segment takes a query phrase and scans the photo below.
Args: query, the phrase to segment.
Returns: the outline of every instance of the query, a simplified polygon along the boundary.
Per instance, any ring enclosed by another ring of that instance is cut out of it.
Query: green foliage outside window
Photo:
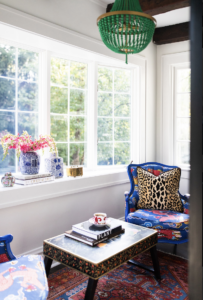
[[[121,70],[105,67],[98,67],[98,127],[97,134],[98,138],[97,155],[97,165],[118,165],[129,164],[131,159],[130,157],[131,153],[130,150],[131,146],[130,142],[131,128],[131,122],[130,118],[131,114],[131,97],[130,93],[131,85],[131,75],[129,70]]]
[[[0,138],[7,133],[16,134],[22,134],[24,130],[28,131],[32,138],[37,138],[39,134],[38,129],[38,99],[39,95],[38,91],[39,57],[38,53],[14,47],[8,45],[0,44],[0,119]],[[1,145],[0,147],[0,174],[4,173],[8,171],[14,172],[16,171],[15,167],[16,161],[14,150],[9,151],[8,157],[2,162],[3,153]]]
[[[15,80],[11,80],[6,78],[0,78],[0,109],[15,110]]]
[[[11,78],[15,78],[15,72],[16,64],[15,66],[16,53],[16,49],[17,48],[6,45],[0,44],[0,76],[10,77]]]
[[[51,62],[51,88],[50,92],[51,134],[57,143],[59,156],[62,156],[66,165],[86,165],[87,153],[87,132],[88,68],[86,63],[70,61],[60,58],[52,57]],[[37,138],[39,134],[38,123],[38,108],[39,90],[38,86],[39,74],[39,55],[35,52],[6,45],[0,44],[0,137],[9,132],[15,134],[21,134],[25,129],[33,138]],[[98,144],[97,161],[99,165],[127,164],[130,160],[130,108],[131,102],[130,89],[131,85],[130,80],[130,72],[126,70],[120,70],[104,67],[98,67]],[[8,170],[14,172],[16,160],[14,150],[10,151],[10,155],[2,162],[2,150],[0,147],[0,174]]]
[[[88,71],[87,64],[76,62],[72,62],[62,59],[53,57],[51,60],[51,135],[56,140],[58,149],[59,156],[63,157],[65,165],[86,165],[86,153],[87,131],[87,81]]]

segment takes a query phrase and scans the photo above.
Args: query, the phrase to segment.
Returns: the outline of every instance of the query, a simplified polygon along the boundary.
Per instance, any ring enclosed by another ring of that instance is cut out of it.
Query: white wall
[[[171,44],[162,45],[157,47],[157,90],[156,113],[156,161],[161,163],[170,164],[174,164],[169,158],[169,161],[165,161],[164,151],[168,151],[165,149],[165,145],[163,145],[163,136],[165,136],[165,139],[169,138],[163,130],[164,126],[164,122],[168,119],[169,112],[165,111],[163,114],[165,101],[171,101],[167,97],[163,92],[163,75],[164,77],[163,70],[163,66],[164,58],[167,54],[170,60],[170,55],[176,54],[180,53],[180,58],[182,53],[187,53],[190,49],[190,44],[188,40],[184,42],[180,42]],[[182,170],[182,173],[180,187],[180,192],[183,194],[189,193],[189,182],[190,172],[186,170]]]
[[[129,183],[123,183],[119,185],[113,185],[69,195],[44,200],[0,209],[0,235],[8,233],[12,233],[14,237],[12,248],[16,255],[31,251],[37,252],[41,251],[42,244],[43,240],[58,234],[70,228],[73,223],[79,222],[84,220],[91,216],[95,211],[105,211],[109,216],[117,218],[124,216],[124,199],[123,192],[129,189]],[[101,41],[96,22],[97,17],[105,12],[105,8],[89,0],[0,0],[0,22],[53,39],[98,53],[109,57],[113,57],[123,61],[125,60],[124,56],[116,54],[107,49]],[[162,134],[162,122],[163,118],[162,113],[161,82],[162,75],[161,72],[161,57],[166,54],[183,52],[189,50],[189,41],[161,46],[157,46],[152,43],[140,54],[146,61],[146,101],[145,105],[146,117],[145,131],[146,137],[140,141],[146,144],[145,155],[145,161],[155,161],[162,162],[162,153],[159,145]],[[187,178],[181,180],[181,192],[185,193],[189,191],[189,180],[188,174],[183,176]],[[139,55],[129,56],[129,62],[134,63]],[[117,175],[113,175],[112,181],[118,180]],[[126,172],[124,178],[127,180]]]
[[[124,62],[125,56],[111,51],[105,46],[101,40],[96,21],[99,15],[105,13],[105,8],[90,0],[28,0],[0,0],[0,22],[7,24],[57,40],[110,57],[116,58]],[[142,52],[138,55],[129,55],[129,63],[137,64],[136,58],[143,57],[146,62],[146,118],[145,137],[142,141],[146,146],[145,153],[145,161],[155,161],[155,142],[156,124],[155,120],[156,112],[156,56],[157,46],[152,43]],[[54,24],[59,26],[51,26]]]
[[[52,183],[23,187],[17,185],[13,188],[0,188],[0,236],[11,233],[14,237],[12,244],[12,249],[15,254],[18,255],[31,251],[31,253],[42,253],[43,240],[60,234],[67,230],[71,229],[72,225],[86,220],[93,216],[94,212],[106,212],[109,217],[120,218],[124,216],[125,202],[124,191],[130,190],[127,173],[125,172],[117,172],[106,175],[87,177],[82,177],[66,179],[59,179]],[[59,197],[52,197],[59,192]]]
[[[8,233],[12,233],[14,237],[12,248],[16,255],[31,251],[37,252],[41,251],[42,244],[43,240],[61,233],[65,230],[70,229],[72,224],[78,222],[85,220],[91,216],[96,211],[105,211],[109,216],[117,218],[124,216],[124,210],[125,202],[123,192],[129,189],[129,183],[122,183],[119,185],[108,186],[83,192],[35,202],[26,203],[19,205],[0,209],[0,236]],[[105,8],[88,0],[4,0],[0,0],[0,22],[12,26],[60,41],[64,43],[71,44],[107,56],[116,58],[122,60],[124,65],[125,56],[112,53],[101,41],[96,22],[97,17],[105,12]],[[145,59],[146,63],[146,101],[145,105],[146,113],[146,124],[144,130],[147,137],[140,141],[146,144],[146,161],[155,161],[155,133],[156,129],[155,122],[156,86],[156,47],[152,42],[140,55]],[[128,62],[136,63],[136,59],[139,55],[131,55]],[[115,174],[112,178],[113,182],[119,180]],[[126,171],[124,177],[128,181]],[[6,195],[2,195],[0,191],[0,197],[6,197]]]

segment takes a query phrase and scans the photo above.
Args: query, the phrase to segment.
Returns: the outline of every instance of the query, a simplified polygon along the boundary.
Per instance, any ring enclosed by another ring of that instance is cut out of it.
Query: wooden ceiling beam
[[[184,22],[186,23],[182,23],[174,25],[164,27],[156,28],[155,31],[153,38],[153,42],[157,45],[172,43],[189,40],[189,31],[190,23],[188,22]]]
[[[139,2],[144,13],[150,14],[152,16],[160,14],[174,10],[181,8],[188,7],[190,4],[190,0],[140,0]],[[107,7],[106,12],[110,12],[110,11],[112,8],[114,3],[107,5]]]

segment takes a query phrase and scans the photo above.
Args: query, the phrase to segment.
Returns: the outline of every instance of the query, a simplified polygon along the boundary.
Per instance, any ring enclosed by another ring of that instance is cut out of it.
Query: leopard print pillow
[[[179,184],[181,173],[181,168],[176,168],[163,173],[158,176],[156,176],[140,167],[137,167],[138,181],[139,195],[139,199],[137,207],[140,209],[147,209],[168,210],[180,212],[183,212],[183,207],[182,202],[180,196],[178,192],[179,188]]]

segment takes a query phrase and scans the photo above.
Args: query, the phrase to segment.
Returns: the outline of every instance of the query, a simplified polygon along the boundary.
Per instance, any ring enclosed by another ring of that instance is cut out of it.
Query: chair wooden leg
[[[176,255],[177,248],[177,244],[174,244],[173,253],[174,254]]]

